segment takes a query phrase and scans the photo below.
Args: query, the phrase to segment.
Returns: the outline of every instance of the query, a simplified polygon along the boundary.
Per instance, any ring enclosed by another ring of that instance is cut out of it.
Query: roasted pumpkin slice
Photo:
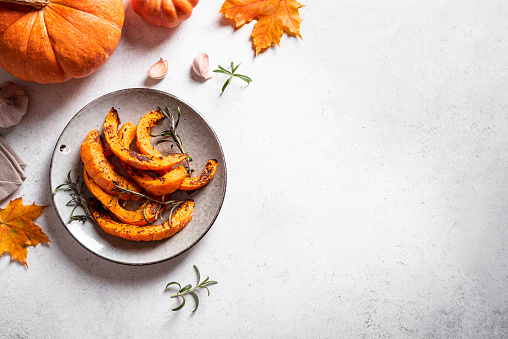
[[[187,170],[181,165],[173,170],[166,172],[163,176],[153,177],[144,173],[137,169],[125,164],[123,164],[125,170],[144,190],[153,195],[160,196],[170,194],[176,191],[181,185],[187,177]]]
[[[163,172],[159,172],[160,176],[154,177],[144,173],[141,171],[126,164],[122,163],[123,168],[136,183],[149,193],[155,195],[160,196],[170,194],[177,190],[187,177],[187,170],[181,165],[176,168],[175,169]],[[128,149],[136,135],[136,126],[127,121],[121,128],[118,136],[122,146]]]
[[[136,137],[136,133],[137,127],[130,122],[127,122],[121,127],[119,133],[118,131],[118,136],[120,144],[120,145],[128,149],[130,149],[131,145],[133,141]]]
[[[136,226],[131,225],[114,221],[111,217],[100,205],[97,201],[93,200],[90,203],[90,210],[94,218],[100,227],[107,233],[114,236],[129,240],[138,241],[147,241],[160,240],[168,238],[180,231],[188,225],[192,218],[194,207],[194,201],[190,200],[185,201],[177,210],[171,218],[171,222],[166,221],[158,225]]]
[[[96,184],[108,193],[114,195],[119,192],[115,184],[125,189],[139,193],[143,190],[133,181],[122,176],[115,171],[114,167],[107,159],[107,149],[105,150],[102,144],[100,135],[97,130],[92,130],[87,136],[81,146],[81,158],[88,174]],[[123,199],[127,199],[131,197],[131,195],[127,194],[120,197]]]
[[[152,222],[156,219],[160,205],[152,202],[148,202],[142,205],[139,209],[131,211],[125,209],[119,204],[117,199],[103,190],[91,179],[86,170],[84,170],[84,180],[86,185],[92,194],[112,213],[121,221],[129,224],[142,226]],[[165,206],[161,206],[159,213],[162,213]]]
[[[106,158],[109,157],[113,154],[110,147],[109,146],[102,136],[100,136],[100,141],[103,148],[104,154],[104,155]]]
[[[188,191],[197,189],[202,187],[208,183],[212,180],[216,172],[218,165],[218,161],[214,159],[210,159],[206,164],[204,169],[200,177],[186,178],[182,183],[178,189],[180,190],[184,190]]]
[[[174,153],[162,156],[143,155],[137,152],[128,149],[121,145],[120,140],[117,133],[119,124],[120,123],[117,111],[112,107],[106,118],[103,128],[106,141],[109,145],[113,153],[123,162],[135,168],[146,170],[166,170],[171,168],[186,159],[187,154],[178,153]]]
[[[151,145],[151,141],[150,131],[160,119],[164,118],[164,114],[159,110],[154,110],[143,116],[139,121],[136,132],[137,140],[137,146],[140,152],[146,155],[161,156],[161,154]],[[200,177],[186,178],[182,183],[178,189],[183,190],[194,190],[202,187],[212,180],[217,169],[218,161],[214,159],[210,159],[207,163]],[[135,180],[140,186],[144,187],[144,186],[135,179]],[[130,142],[128,145],[124,144],[125,147],[130,147]]]
[[[164,118],[164,114],[159,110],[153,110],[141,118],[138,124],[136,132],[137,140],[137,146],[140,152],[145,155],[162,156],[151,144],[151,137],[150,133],[152,128],[155,126],[158,121]]]

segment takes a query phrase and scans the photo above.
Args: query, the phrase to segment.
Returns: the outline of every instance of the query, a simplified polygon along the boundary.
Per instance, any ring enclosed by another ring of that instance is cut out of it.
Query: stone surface
[[[145,87],[165,90],[187,101],[206,117],[221,141],[227,161],[228,183],[225,202],[214,226],[194,248],[173,260],[151,266],[133,267],[108,262],[86,251],[67,232],[51,207],[36,221],[53,242],[28,249],[28,269],[11,261],[9,256],[0,257],[0,337],[5,338],[161,338],[226,337],[249,338],[276,337],[290,338],[385,337],[424,338],[487,337],[508,337],[508,233],[506,229],[508,217],[508,113],[508,42],[508,4],[504,1],[451,0],[447,1],[302,1],[302,40],[284,35],[280,44],[255,57],[249,38],[254,22],[236,30],[218,13],[222,1],[201,1],[190,19],[173,30],[148,25],[127,6],[123,37],[115,53],[101,70],[86,78],[57,85],[41,85],[20,81],[0,69],[0,82],[10,80],[25,87],[31,99],[28,112],[19,125],[0,132],[27,164],[27,180],[12,197],[24,196],[24,202],[50,206],[49,161],[58,136],[72,116],[90,101],[106,93],[124,88]],[[168,282],[195,283],[194,264],[220,284],[210,287],[211,296],[201,293],[199,310],[192,315],[193,299],[179,313],[170,310],[179,303],[164,288]],[[239,72],[254,79],[250,86],[235,79],[222,96],[219,91],[226,76],[219,75],[202,82],[191,73],[192,60],[199,51],[209,53],[212,67],[242,62]],[[169,73],[161,82],[146,78],[146,70],[161,57],[169,60]]]

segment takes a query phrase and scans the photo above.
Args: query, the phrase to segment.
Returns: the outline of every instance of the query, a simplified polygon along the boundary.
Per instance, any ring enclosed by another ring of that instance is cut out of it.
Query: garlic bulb
[[[147,73],[148,76],[153,79],[162,79],[166,76],[168,69],[168,61],[161,58],[158,62],[151,66]]]
[[[205,53],[199,53],[194,59],[193,61],[192,68],[195,73],[202,78],[207,79],[211,78],[212,77],[208,75],[209,71],[209,56]]]
[[[27,111],[28,103],[28,97],[23,88],[11,82],[8,81],[0,85],[0,127],[5,128],[18,124]]]

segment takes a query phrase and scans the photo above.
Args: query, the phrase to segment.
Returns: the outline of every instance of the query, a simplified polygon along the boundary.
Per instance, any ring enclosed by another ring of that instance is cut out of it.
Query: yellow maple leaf
[[[220,13],[224,14],[227,18],[232,19],[236,22],[236,27],[239,27],[254,20],[258,20],[255,25],[251,34],[257,55],[260,51],[269,47],[275,42],[280,46],[280,42],[283,32],[300,37],[303,40],[299,32],[301,19],[298,10],[298,8],[305,7],[295,0],[226,0],[220,9]]]
[[[51,242],[48,238],[42,231],[39,226],[34,224],[33,220],[37,218],[47,206],[38,206],[34,204],[24,206],[22,198],[18,198],[9,202],[5,209],[0,209],[0,254],[6,252],[10,253],[12,260],[16,259],[21,262],[27,267],[27,246],[35,246],[40,243],[47,242]]]

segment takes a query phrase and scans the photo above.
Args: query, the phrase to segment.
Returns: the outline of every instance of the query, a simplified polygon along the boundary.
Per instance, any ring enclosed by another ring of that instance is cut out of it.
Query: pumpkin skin
[[[199,0],[132,0],[131,3],[133,8],[136,13],[144,18],[144,20],[151,24],[171,28],[176,27],[181,21],[185,21],[191,16],[193,8],[198,4]]]
[[[120,39],[124,18],[124,8],[122,0],[49,0],[49,3],[40,9],[25,5],[0,2],[0,67],[20,79],[44,84],[64,82],[72,78],[83,78],[98,70],[105,63],[116,48]]]

